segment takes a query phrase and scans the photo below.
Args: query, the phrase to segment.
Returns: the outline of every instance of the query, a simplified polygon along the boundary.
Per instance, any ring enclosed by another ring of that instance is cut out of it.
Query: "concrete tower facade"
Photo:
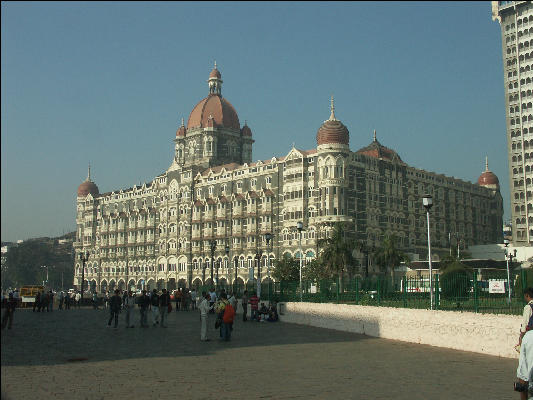
[[[513,239],[515,245],[531,245],[533,238],[533,195],[532,190],[533,164],[533,5],[531,1],[492,1],[492,18],[500,23],[502,36],[502,45],[505,92],[508,151]]]

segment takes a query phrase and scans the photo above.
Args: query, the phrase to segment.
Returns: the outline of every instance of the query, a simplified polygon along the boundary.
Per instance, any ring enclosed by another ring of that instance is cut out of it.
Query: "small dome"
[[[244,136],[248,136],[250,137],[252,136],[252,132],[250,128],[248,127],[246,121],[245,124],[241,130],[241,134]]]
[[[186,135],[186,129],[184,125],[184,121],[182,117],[182,119],[181,126],[179,128],[176,133],[176,137],[185,137]]]
[[[216,78],[221,79],[221,74],[215,66],[211,72],[210,71],[209,78]]]
[[[83,183],[79,185],[77,192],[78,197],[86,197],[89,193],[94,196],[98,196],[99,194],[99,190],[97,186],[94,182],[90,181],[84,181]]]
[[[91,181],[90,172],[90,165],[88,168],[88,175],[85,181],[80,184],[77,191],[77,196],[80,197],[85,197],[90,193],[94,197],[99,195],[99,190],[97,186],[94,182]]]
[[[489,170],[488,165],[488,158],[486,158],[486,168],[484,172],[479,177],[477,182],[479,186],[498,187],[499,189],[499,180],[497,176],[491,171]]]
[[[334,143],[340,144],[349,145],[349,132],[346,126],[341,122],[337,120],[329,120],[325,121],[319,129],[316,137],[318,146],[319,145]]]
[[[340,121],[336,119],[334,112],[334,101],[332,95],[331,100],[331,114],[329,119],[322,124],[317,133],[316,139],[318,145],[331,144],[340,144],[348,146],[349,144],[349,132],[346,126]]]
[[[402,164],[405,164],[397,153],[397,152],[387,147],[382,145],[377,139],[376,135],[376,131],[374,129],[374,136],[373,140],[369,145],[358,150],[357,153],[376,158],[384,160],[392,161],[396,161]]]

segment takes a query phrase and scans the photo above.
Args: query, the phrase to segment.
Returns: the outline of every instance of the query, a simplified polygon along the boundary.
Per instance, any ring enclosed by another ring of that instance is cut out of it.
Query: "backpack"
[[[232,305],[230,304],[226,304],[224,311],[223,318],[223,322],[227,324],[232,323],[233,323],[234,318],[235,314],[235,311]]]

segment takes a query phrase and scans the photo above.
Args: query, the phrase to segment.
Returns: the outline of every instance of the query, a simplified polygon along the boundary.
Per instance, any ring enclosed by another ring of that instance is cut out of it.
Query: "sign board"
[[[505,288],[505,284],[506,282],[502,280],[489,280],[489,293],[504,293],[506,292]]]
[[[317,293],[317,285],[313,284],[311,284],[310,289],[310,293]]]

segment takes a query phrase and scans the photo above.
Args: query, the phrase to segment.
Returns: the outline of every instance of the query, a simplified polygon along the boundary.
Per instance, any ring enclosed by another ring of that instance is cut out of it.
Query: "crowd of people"
[[[208,314],[216,314],[215,323],[215,328],[219,330],[221,340],[230,341],[233,328],[233,323],[238,307],[238,300],[234,293],[226,293],[225,288],[217,292],[215,288],[202,292],[200,297],[195,289],[179,288],[171,294],[167,289],[147,291],[143,290],[139,293],[128,291],[115,290],[111,293],[107,291],[100,295],[95,291],[90,298],[94,309],[99,310],[102,305],[109,313],[109,318],[107,322],[107,327],[117,329],[119,325],[119,315],[124,311],[126,328],[134,328],[134,309],[138,309],[139,327],[144,328],[149,327],[148,316],[153,327],[167,328],[168,313],[172,311],[200,311],[200,339],[208,342]],[[62,291],[57,293],[42,290],[36,294],[33,304],[33,312],[52,312],[54,308],[54,302],[58,301],[58,310],[67,310],[73,307],[79,308],[81,304],[81,292],[74,293]],[[248,321],[248,307],[251,311],[250,321],[266,322],[274,322],[278,320],[277,306],[274,302],[267,307],[254,292],[249,296],[246,290],[241,297],[241,305],[243,316],[243,322]],[[11,329],[15,310],[17,306],[16,293],[11,292],[8,300],[3,302],[5,310],[2,320],[2,329],[6,326]]]

